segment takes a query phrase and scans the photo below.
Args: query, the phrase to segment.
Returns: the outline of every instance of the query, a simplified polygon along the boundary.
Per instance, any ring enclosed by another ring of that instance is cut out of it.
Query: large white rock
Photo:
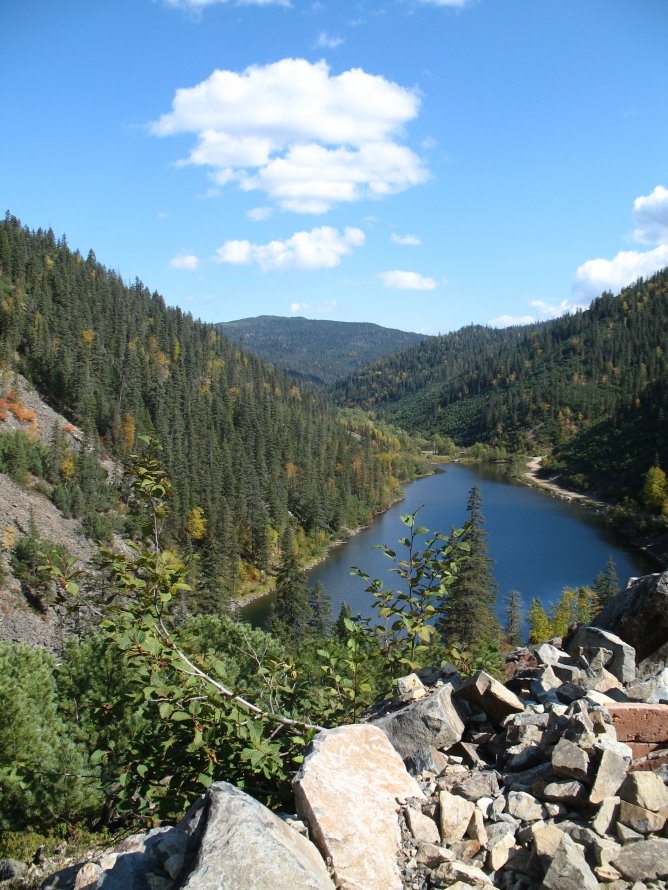
[[[423,799],[423,794],[415,781],[408,773],[400,757],[382,730],[372,725],[350,725],[322,732],[316,736],[293,785],[298,814],[309,824],[311,835],[324,857],[331,859],[337,886],[343,890],[401,890],[402,883],[396,855],[401,847],[401,835],[398,818],[399,801],[414,797]]]
[[[314,845],[287,825],[256,800],[228,783],[218,782],[210,787],[205,795],[203,834],[194,865],[184,885],[184,890],[261,890],[283,887],[293,890],[333,890],[334,886],[323,861]],[[118,884],[118,888],[131,886],[127,884]]]

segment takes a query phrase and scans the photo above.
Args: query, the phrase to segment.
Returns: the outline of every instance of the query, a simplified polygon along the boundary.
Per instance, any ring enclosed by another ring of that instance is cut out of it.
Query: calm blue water
[[[347,601],[355,614],[372,615],[371,596],[365,592],[363,580],[350,576],[351,566],[358,566],[373,578],[382,577],[386,587],[391,586],[394,576],[386,572],[392,563],[379,551],[371,548],[377,543],[393,547],[405,531],[399,515],[412,512],[423,505],[418,522],[432,531],[440,530],[445,534],[466,521],[466,504],[471,487],[477,483],[481,489],[489,554],[494,561],[493,570],[498,588],[498,615],[503,622],[507,595],[513,588],[521,593],[525,613],[533,597],[539,597],[545,606],[558,597],[564,587],[574,587],[591,584],[611,555],[615,562],[620,583],[624,587],[628,578],[657,570],[642,553],[633,550],[611,532],[599,516],[575,503],[563,501],[544,492],[509,481],[503,468],[489,465],[468,466],[448,464],[441,473],[415,481],[406,487],[405,499],[374,520],[371,526],[331,552],[330,556],[309,573],[310,584],[321,581],[331,598],[335,618],[343,601]],[[264,624],[270,603],[270,598],[251,604],[241,615],[254,624]]]

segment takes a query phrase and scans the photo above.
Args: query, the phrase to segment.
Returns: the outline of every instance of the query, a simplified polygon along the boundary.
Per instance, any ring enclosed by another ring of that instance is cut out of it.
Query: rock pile
[[[414,890],[484,888],[563,890],[668,890],[668,670],[654,650],[637,665],[634,647],[606,627],[580,627],[563,640],[513,652],[508,658],[510,678],[505,685],[481,670],[463,682],[453,667],[422,671],[399,681],[395,700],[378,705],[363,724],[340,727],[317,735],[294,782],[298,816],[283,821],[242,792],[225,783],[215,784],[176,827],[131,840],[109,857],[44,881],[44,890],[99,888],[106,890],[325,890]],[[654,589],[668,589],[668,572],[654,580]]]

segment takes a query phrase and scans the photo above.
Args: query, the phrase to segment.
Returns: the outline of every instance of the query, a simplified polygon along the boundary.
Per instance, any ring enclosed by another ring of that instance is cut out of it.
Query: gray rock
[[[406,808],[406,819],[409,828],[415,840],[418,845],[431,844],[436,845],[440,844],[441,839],[437,825],[432,819],[412,807]]]
[[[589,758],[585,751],[569,740],[561,738],[552,752],[552,765],[557,776],[563,777],[567,777],[585,781],[588,779],[589,769]]]
[[[460,740],[464,732],[464,724],[452,700],[453,684],[447,683],[424,698],[371,721],[372,725],[379,727],[387,736],[393,746],[404,760],[413,756],[418,749],[428,746],[446,750]]]
[[[476,802],[481,798],[487,797],[494,798],[499,792],[499,787],[498,774],[493,770],[481,770],[479,771],[471,771],[468,775],[457,777],[451,785],[449,790],[453,793],[463,797],[470,801]]]
[[[0,859],[0,881],[7,881],[22,874],[26,870],[26,865],[18,860],[10,859]]]
[[[637,661],[643,661],[668,641],[668,571],[659,574],[649,575],[638,579],[624,590],[619,592],[612,600],[596,617],[592,623],[596,627],[611,631],[635,649]]]
[[[629,773],[623,782],[619,790],[619,796],[623,800],[656,813],[668,805],[668,790],[659,776],[652,772],[641,771]]]
[[[248,795],[228,783],[218,782],[211,786],[206,793],[200,847],[193,867],[183,883],[184,890],[263,890],[269,887],[303,888],[303,890],[332,890],[333,884],[323,860],[314,845],[289,827],[270,811]]]
[[[661,831],[666,821],[665,816],[628,802],[622,799],[620,803],[618,816],[619,822],[639,833],[646,835],[650,833],[657,833]]]
[[[614,633],[604,629],[597,621],[597,626],[584,626],[580,627],[564,641],[565,650],[573,655],[579,648],[598,649],[602,648],[612,652],[612,657],[605,665],[601,663],[600,668],[606,667],[621,683],[628,683],[635,679],[635,668],[636,653],[635,648]],[[590,666],[596,671],[595,666]]]
[[[494,722],[499,723],[510,714],[524,711],[524,705],[516,695],[484,671],[478,670],[456,690],[456,696],[479,706]]]
[[[507,811],[511,816],[524,822],[531,822],[543,819],[545,814],[541,803],[528,793],[522,792],[512,791],[508,794],[507,803]]]
[[[636,881],[644,881],[668,878],[668,840],[662,839],[648,839],[631,844],[623,848],[618,856],[611,863],[627,880]]]
[[[542,886],[548,890],[598,890],[598,882],[593,872],[588,865],[580,849],[568,836],[564,835],[561,839],[545,875]]]
[[[565,658],[565,653],[548,643],[544,643],[535,650],[535,655],[539,662],[545,665],[553,665],[558,663],[563,658]]]
[[[610,833],[613,828],[616,821],[620,800],[619,796],[611,796],[606,798],[601,802],[598,810],[591,823],[593,830],[602,836]]]
[[[589,797],[585,785],[575,780],[558,780],[550,783],[537,782],[533,787],[534,794],[543,800],[552,802],[563,803],[569,807],[581,807],[586,805],[589,801]]]
[[[411,756],[407,758],[405,762],[408,772],[414,776],[418,776],[422,773],[431,772],[438,775],[445,769],[448,764],[447,758],[436,748],[432,745],[424,745],[413,752]]]
[[[602,753],[601,758],[594,783],[590,793],[590,802],[595,805],[602,803],[605,799],[614,796],[625,778],[628,767],[628,761],[614,750],[604,749]]]
[[[627,690],[628,696],[632,699],[646,702],[647,703],[660,703],[664,702],[668,703],[668,667],[663,667],[654,674],[641,682],[636,682],[628,686]]]
[[[627,844],[634,844],[640,841],[644,840],[644,836],[640,833],[618,821],[615,823],[615,832],[620,843],[624,845]]]

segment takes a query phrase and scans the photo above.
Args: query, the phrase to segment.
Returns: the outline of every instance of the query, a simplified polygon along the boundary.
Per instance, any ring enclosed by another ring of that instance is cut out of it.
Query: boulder
[[[626,826],[643,835],[660,832],[665,824],[666,817],[639,806],[637,806],[625,800],[621,800],[618,817],[619,821]]]
[[[592,624],[596,627],[612,632],[634,648],[637,660],[642,661],[651,655],[668,641],[668,570],[663,573],[645,576],[634,581],[624,590],[619,592],[603,610],[597,615]]]
[[[668,806],[668,790],[659,776],[651,772],[635,772],[629,774],[623,782],[619,790],[619,796],[622,800],[656,813]]]
[[[637,681],[627,687],[627,692],[630,698],[648,703],[668,703],[668,667],[662,667],[653,674],[641,681]]]
[[[450,843],[463,838],[475,811],[475,804],[444,789],[440,791],[439,798],[441,836],[444,843]]]
[[[507,716],[524,711],[524,706],[521,700],[501,683],[482,670],[477,671],[457,689],[455,696],[469,701],[481,708],[494,722],[499,723]]]
[[[398,818],[399,800],[424,797],[418,785],[408,773],[399,755],[390,743],[386,734],[376,726],[366,724],[345,726],[319,733],[313,741],[293,784],[298,814],[309,826],[311,835],[324,857],[330,858],[338,888],[354,890],[400,890],[402,883],[397,861],[397,854],[401,847],[401,835]],[[281,886],[274,880],[269,880],[266,887]]]
[[[8,881],[22,874],[26,870],[26,865],[18,860],[10,859],[0,859],[0,882]]]
[[[224,890],[229,887],[238,890],[264,890],[268,887],[304,888],[304,890],[333,890],[334,885],[322,858],[313,844],[288,826],[264,806],[240,790],[225,782],[213,783],[205,795],[204,808],[198,828],[201,833],[201,841],[193,867],[182,885],[185,890]]]
[[[552,764],[555,774],[560,777],[574,778],[578,780],[587,781],[589,772],[589,758],[586,752],[572,742],[562,737],[552,752]]]
[[[611,865],[629,881],[650,881],[658,879],[664,879],[668,877],[668,840],[662,839],[649,839],[636,842],[624,847],[616,858],[612,860]]]
[[[564,640],[564,647],[567,652],[574,656],[581,650],[594,650],[587,659],[592,670],[596,672],[606,667],[620,682],[627,683],[635,679],[636,673],[636,653],[634,647],[615,634],[600,627],[590,626],[580,626]],[[601,654],[606,651],[611,653],[609,657]]]
[[[614,751],[605,748],[602,753],[595,780],[590,793],[590,802],[595,805],[600,804],[606,799],[613,797],[617,792],[626,775],[629,761]]]
[[[594,874],[588,865],[583,854],[578,846],[564,833],[554,854],[541,886],[547,890],[598,890],[599,884]]]
[[[384,732],[403,760],[413,757],[417,751],[425,746],[447,749],[461,740],[464,732],[464,724],[452,700],[453,684],[447,683],[420,700],[412,702],[399,709],[372,720],[371,725],[378,727]]]

